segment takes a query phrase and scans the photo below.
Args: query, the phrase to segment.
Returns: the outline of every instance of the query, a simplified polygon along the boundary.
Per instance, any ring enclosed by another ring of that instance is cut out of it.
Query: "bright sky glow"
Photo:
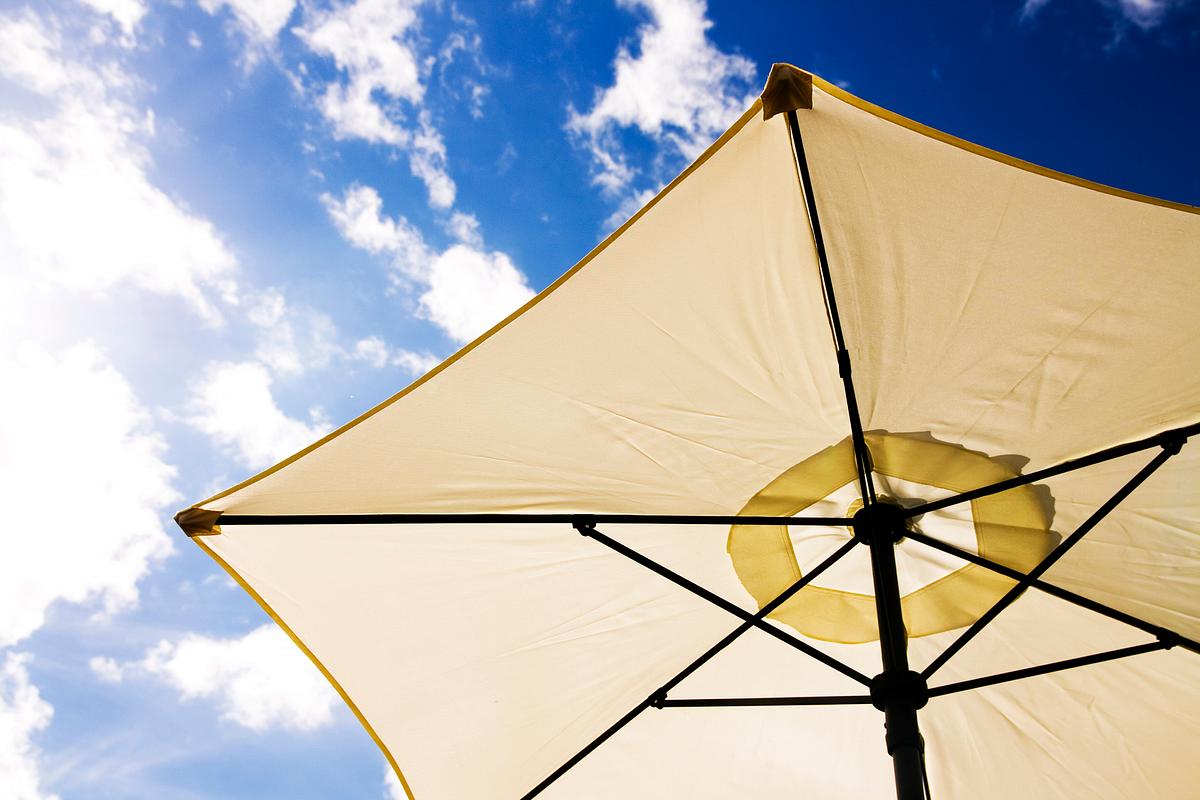
[[[888,3],[762,4],[692,0],[589,2],[442,0],[47,0],[33,4],[0,0],[0,385],[0,472],[5,496],[0,569],[0,799],[402,798],[369,737],[301,652],[169,520],[174,511],[283,458],[403,387],[543,289],[674,176],[752,102],[774,61],[790,61],[901,114],[1028,160],[1125,189],[1200,204],[1200,5],[1190,0],[1040,0],[922,5]]]

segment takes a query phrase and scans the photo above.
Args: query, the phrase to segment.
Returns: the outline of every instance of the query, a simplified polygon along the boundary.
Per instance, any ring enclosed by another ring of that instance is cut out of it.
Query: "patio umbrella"
[[[413,385],[286,461],[177,515],[180,526],[245,588],[327,676],[385,754],[411,798],[841,798],[1182,797],[1196,794],[1200,732],[1200,462],[1186,438],[1200,431],[1200,218],[1197,209],[1111,189],[1013,159],[904,119],[791,66],[776,65],[761,98],[689,168],[543,293]]]

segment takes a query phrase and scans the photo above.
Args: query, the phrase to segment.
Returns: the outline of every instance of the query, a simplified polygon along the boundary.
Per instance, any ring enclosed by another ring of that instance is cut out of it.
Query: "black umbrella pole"
[[[898,800],[926,800],[927,794],[923,754],[924,744],[918,727],[917,710],[928,701],[926,681],[909,667],[907,656],[907,638],[901,607],[894,547],[906,530],[902,510],[887,504],[876,504],[861,510],[855,518],[855,531],[870,547],[883,671],[873,679],[871,689],[872,703],[885,714],[886,745],[893,762]]]

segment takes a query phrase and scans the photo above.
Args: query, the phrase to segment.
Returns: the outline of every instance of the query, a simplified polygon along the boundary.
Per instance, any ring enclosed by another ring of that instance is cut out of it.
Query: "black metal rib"
[[[648,698],[633,709],[603,732],[577,753],[523,796],[520,800],[529,800],[538,795],[564,774],[635,718],[650,705],[651,700]]]
[[[926,680],[931,676],[1047,571],[1113,510],[1170,458],[1178,452],[1181,444],[1177,439],[1168,445],[1100,507],[1068,537],[1052,551],[1029,573],[1015,585],[953,642],[931,663],[923,670],[922,675]]]
[[[788,644],[865,686],[870,686],[870,678],[804,641],[767,622],[756,614],[747,611],[685,577],[598,531],[592,526],[577,524],[576,528],[582,535],[595,540],[646,568],[682,587],[764,632]]]
[[[735,640],[755,626],[844,556],[857,545],[857,540],[851,539],[771,601],[766,604],[748,620],[744,620],[739,626],[711,647],[658,689],[653,696],[664,699],[670,691]]]
[[[1105,662],[1170,648],[1175,643],[1169,640],[1152,642],[1054,662],[1043,665],[1009,671],[989,676],[961,681],[930,688],[928,693],[931,698],[1046,674]]]
[[[498,513],[494,514],[450,513],[385,513],[381,514],[304,514],[282,515],[222,514],[215,522],[219,525],[243,526],[284,525],[365,524],[526,524],[659,524],[682,525],[746,525],[847,526],[852,523],[852,519],[837,517],[794,517],[772,516],[616,514],[542,513]]]
[[[837,362],[846,397],[853,446],[861,493],[865,503],[874,503],[876,498],[872,479],[869,452],[866,445],[852,378],[851,362],[846,346],[839,315],[809,167],[807,161],[801,132],[796,112],[790,109],[787,114],[795,155],[807,206],[809,220],[819,263],[825,300],[836,351]]]
[[[1200,422],[1169,430],[1147,438],[1107,448],[1079,458],[1066,461],[1059,464],[946,498],[907,508],[904,513],[909,518],[942,509],[954,505],[998,493],[1024,485],[1030,484],[1073,471],[1157,447],[1167,447],[1176,442],[1181,443],[1191,436],[1200,434]]]
[[[527,800],[538,794],[618,731],[634,719],[643,711],[650,707],[667,708],[666,694],[753,626],[755,622],[746,620],[737,628],[714,645],[598,736],[521,799]],[[753,615],[754,621],[761,621],[852,549],[858,543],[851,539],[795,583]]]
[[[1039,579],[1032,582],[1030,586],[1050,595],[1150,634],[1159,638],[1171,638],[1179,646],[1200,654],[1200,643],[1161,626],[1143,620],[1094,600]],[[922,543],[932,548],[988,569],[1018,582],[1028,578],[1028,574],[920,533],[911,531],[906,534],[906,538]]]
[[[871,704],[873,699],[868,695],[833,695],[829,696],[765,697],[735,698],[696,698],[668,699],[660,702],[658,708],[704,708],[737,707],[791,706],[836,705]]]

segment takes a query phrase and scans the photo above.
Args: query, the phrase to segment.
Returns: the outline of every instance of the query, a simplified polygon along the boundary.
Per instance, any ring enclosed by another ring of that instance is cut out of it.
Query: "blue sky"
[[[1200,7],[1181,0],[1035,0],[993,3],[704,3],[700,0],[470,2],[235,0],[52,0],[31,5],[0,3],[0,378],[0,459],[6,511],[0,572],[0,798],[388,798],[383,757],[309,663],[169,520],[174,511],[271,464],[402,387],[556,278],[723,130],[756,95],[773,61],[792,61],[906,116],[1002,151],[1086,178],[1186,203],[1200,204]]]

